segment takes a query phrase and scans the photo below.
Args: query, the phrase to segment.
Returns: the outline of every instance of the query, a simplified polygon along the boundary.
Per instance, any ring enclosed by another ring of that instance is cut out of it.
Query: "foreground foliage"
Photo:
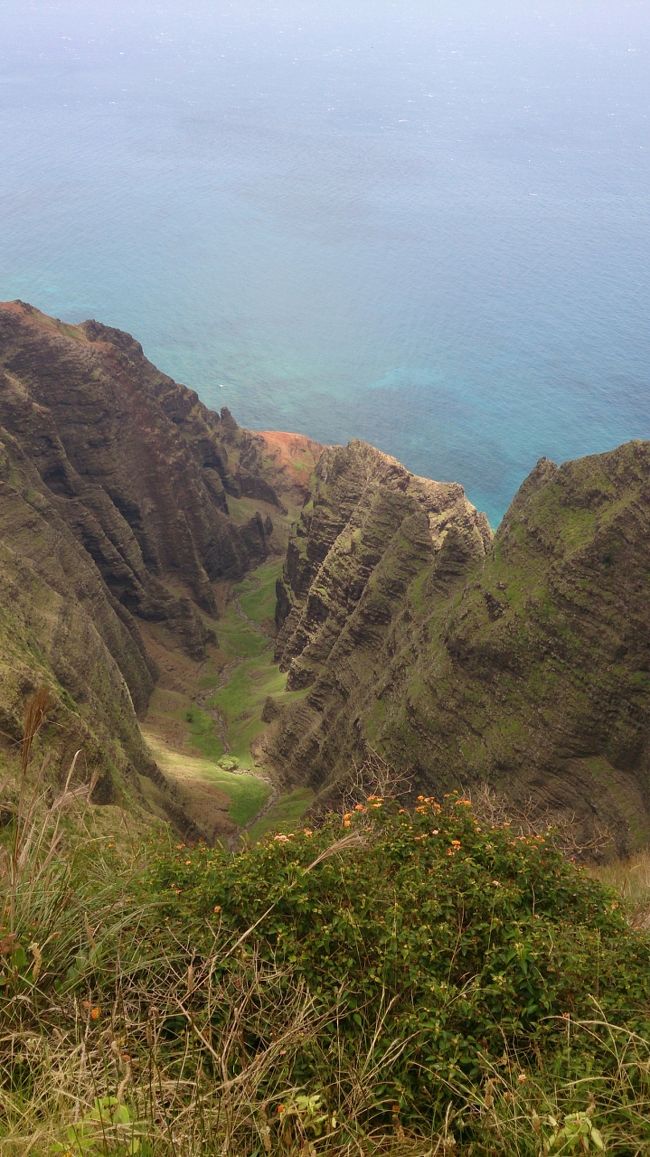
[[[50,856],[46,838],[21,862],[17,849],[1,937],[2,989],[0,1145],[7,1154],[199,1154],[435,1153],[516,1154],[607,1152],[642,1154],[650,1148],[650,939],[631,930],[619,899],[563,858],[548,839],[480,825],[468,800],[451,795],[441,803],[421,797],[412,813],[373,796],[318,828],[277,835],[234,856],[205,846],[130,846],[91,834],[70,844],[67,855]]]

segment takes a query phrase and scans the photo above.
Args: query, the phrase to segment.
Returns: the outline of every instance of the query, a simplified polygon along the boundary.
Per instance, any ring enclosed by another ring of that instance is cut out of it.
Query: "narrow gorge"
[[[36,687],[47,685],[55,703],[39,741],[57,777],[80,750],[78,775],[94,779],[94,801],[171,819],[188,837],[231,840],[341,800],[350,776],[377,754],[414,793],[489,785],[514,804],[570,817],[579,833],[606,825],[619,853],[641,846],[650,836],[650,644],[646,627],[650,568],[650,443],[638,442],[560,466],[542,459],[518,492],[496,535],[457,484],[417,478],[392,458],[361,442],[325,449],[303,436],[242,430],[227,410],[211,413],[195,394],[155,369],[132,337],[94,322],[67,326],[15,301],[0,306],[0,775],[9,810],[25,703]]]

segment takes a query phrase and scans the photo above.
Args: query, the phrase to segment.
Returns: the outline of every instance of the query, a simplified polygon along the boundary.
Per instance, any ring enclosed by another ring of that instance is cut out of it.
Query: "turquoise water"
[[[0,298],[20,297],[69,321],[94,316],[133,332],[157,365],[193,387],[210,406],[228,405],[244,425],[300,430],[329,442],[363,436],[427,476],[462,481],[472,499],[497,523],[519,483],[541,454],[560,459],[611,447],[628,438],[650,436],[650,131],[650,22],[644,2],[557,0],[443,0],[267,1],[243,0],[4,0],[0,22]]]

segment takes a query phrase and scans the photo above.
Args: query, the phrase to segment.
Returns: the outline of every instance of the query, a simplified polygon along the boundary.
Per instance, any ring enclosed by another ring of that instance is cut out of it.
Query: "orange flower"
[[[90,1017],[93,1021],[97,1021],[101,1015],[101,1011],[99,1007],[96,1006],[91,1008],[90,1013]]]
[[[432,810],[436,813],[442,811],[441,806],[434,797],[421,795],[417,797],[419,806],[414,809],[419,814],[425,814],[427,811]]]
[[[216,904],[213,908],[213,912],[217,914],[221,912],[222,910],[221,906]]]
[[[359,803],[354,806],[354,811],[359,812],[365,812],[366,808],[363,804]]]

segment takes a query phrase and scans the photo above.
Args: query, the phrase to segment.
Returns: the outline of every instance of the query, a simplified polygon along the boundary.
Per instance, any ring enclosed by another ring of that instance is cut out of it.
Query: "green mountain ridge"
[[[559,467],[542,459],[520,490],[495,537],[458,485],[416,478],[392,458],[359,441],[325,450],[293,434],[258,435],[240,429],[227,411],[214,415],[188,390],[154,369],[132,337],[93,322],[68,327],[19,302],[0,306],[1,727],[7,760],[20,738],[24,703],[39,684],[48,684],[57,703],[41,740],[64,768],[77,749],[96,780],[95,801],[149,807],[196,834],[202,803],[188,812],[182,786],[165,779],[139,729],[156,690],[156,743],[181,743],[165,760],[170,767],[212,751],[228,755],[228,726],[241,756],[273,786],[273,798],[317,792],[316,809],[342,799],[352,772],[376,754],[417,792],[490,785],[516,805],[544,815],[572,817],[578,837],[606,827],[620,852],[644,845],[650,834],[648,730],[650,699],[648,620],[650,444],[640,442]],[[270,561],[260,621],[254,624],[236,597],[237,584]],[[269,574],[285,555],[275,611],[277,678],[272,665]],[[286,544],[288,512],[303,507]]]
[[[0,1144],[6,1157],[353,1157],[494,1157],[607,1152],[642,1157],[650,1146],[649,937],[650,855],[596,868],[571,863],[544,821],[562,816],[578,847],[606,827],[620,852],[648,843],[648,622],[650,442],[560,466],[542,460],[525,483],[495,536],[458,485],[416,478],[395,460],[362,442],[326,449],[298,435],[241,431],[229,413],[211,414],[193,393],[156,371],[131,337],[93,322],[67,327],[18,302],[0,306]],[[591,877],[612,871],[637,889],[631,903]]]
[[[195,669],[215,647],[221,585],[240,579],[278,549],[271,515],[286,519],[285,501],[293,502],[305,492],[259,436],[240,430],[227,411],[211,414],[193,393],[155,370],[132,337],[90,321],[81,327],[64,325],[19,302],[0,306],[0,763],[8,761],[2,788],[11,795],[12,757],[21,736],[25,703],[38,685],[48,685],[54,704],[39,742],[51,761],[52,776],[64,777],[76,750],[82,753],[78,771],[96,779],[94,801],[150,808],[171,819],[183,830],[198,836],[197,817],[188,814],[173,784],[162,775],[138,728],[162,673],[176,661]]]
[[[489,783],[517,803],[544,812],[574,814],[577,829],[606,824],[621,850],[645,843],[650,835],[650,768],[648,746],[650,714],[650,652],[648,622],[650,499],[650,444],[639,442],[559,467],[542,459],[520,490],[490,546],[471,552],[454,527],[439,550],[408,532],[381,542],[367,573],[357,561],[360,556],[342,546],[355,517],[341,530],[319,512],[337,506],[337,484],[327,472],[327,454],[319,464],[312,508],[302,518],[290,543],[279,604],[288,611],[280,635],[280,657],[290,680],[308,684],[307,696],[276,722],[271,754],[297,779],[308,766],[311,783],[330,801],[344,788],[349,769],[376,749],[397,771],[414,775],[414,786],[437,791]],[[330,633],[328,624],[341,620],[336,576],[345,571],[344,591],[357,590],[352,605],[346,604],[343,628]],[[295,558],[315,560],[307,584]],[[360,450],[353,444],[343,453],[351,470]],[[377,451],[378,478],[384,465]]]

